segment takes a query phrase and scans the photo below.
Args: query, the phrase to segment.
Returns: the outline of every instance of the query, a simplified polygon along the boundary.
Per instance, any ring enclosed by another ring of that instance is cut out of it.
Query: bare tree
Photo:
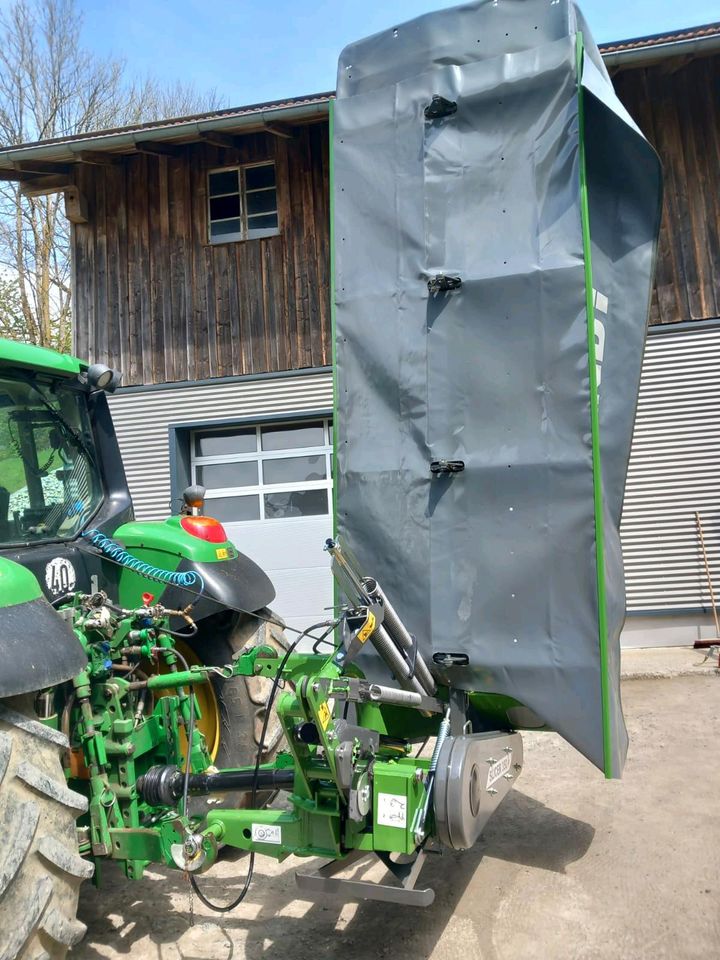
[[[221,105],[216,89],[201,93],[194,83],[181,81],[162,82],[155,77],[150,76],[140,81],[136,81],[127,88],[119,115],[123,124],[138,123],[171,117],[177,118],[217,109]]]
[[[16,281],[12,280],[0,279],[0,336],[22,342],[27,342],[27,333],[22,310],[19,287]]]
[[[38,140],[57,138],[113,126],[216,108],[216,92],[200,95],[193,86],[178,83],[168,86],[152,78],[139,82],[127,82],[124,62],[111,58],[99,58],[84,48],[81,39],[82,18],[74,0],[15,0],[0,17],[0,142],[7,147]],[[17,183],[0,184],[0,274],[15,282],[22,316],[24,340],[68,351],[71,338],[69,231],[60,194],[24,198]]]

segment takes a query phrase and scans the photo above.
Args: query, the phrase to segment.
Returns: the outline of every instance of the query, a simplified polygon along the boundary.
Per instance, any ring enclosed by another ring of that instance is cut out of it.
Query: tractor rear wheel
[[[205,736],[216,767],[224,768],[250,765],[255,762],[265,717],[266,705],[272,686],[272,680],[255,677],[235,677],[229,680],[212,677],[212,688],[199,704],[204,715],[198,724]],[[279,618],[266,607],[255,616],[241,614],[226,622],[213,618],[201,623],[199,635],[184,643],[190,648],[195,662],[218,666],[229,664],[235,655],[248,646],[268,645],[283,653],[289,645]],[[282,730],[275,714],[269,720],[261,761],[269,762],[277,752],[282,738]]]
[[[76,818],[87,809],[87,798],[67,788],[59,753],[69,745],[64,735],[41,724],[34,715],[32,695],[0,700],[0,894],[0,960],[22,960],[39,957],[59,960],[83,937],[86,927],[76,917],[79,885],[93,873],[93,865],[79,856],[77,849]]]

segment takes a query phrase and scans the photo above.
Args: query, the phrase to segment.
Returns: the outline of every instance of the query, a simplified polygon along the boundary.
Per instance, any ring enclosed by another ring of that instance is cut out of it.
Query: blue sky
[[[163,79],[192,78],[200,88],[216,88],[224,105],[232,106],[334,89],[337,56],[345,44],[430,10],[455,5],[437,0],[322,0],[307,3],[299,0],[106,0],[78,0],[85,17],[85,43],[93,50],[125,58],[131,73],[155,75]],[[708,22],[720,18],[719,0],[587,0],[581,5],[597,42],[639,36]]]

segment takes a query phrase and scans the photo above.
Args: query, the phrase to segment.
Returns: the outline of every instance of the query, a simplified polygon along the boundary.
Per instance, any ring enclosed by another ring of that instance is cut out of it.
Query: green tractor
[[[0,626],[4,665],[0,674],[0,819],[12,840],[2,879],[16,884],[23,903],[35,896],[33,885],[55,883],[57,869],[48,871],[31,865],[37,850],[64,838],[73,851],[78,799],[62,786],[66,778],[87,781],[89,768],[80,743],[68,748],[74,714],[60,685],[86,667],[89,659],[61,608],[76,593],[108,595],[127,607],[138,607],[161,595],[166,608],[179,610],[173,621],[177,654],[188,667],[204,664],[221,666],[250,644],[259,643],[282,649],[286,643],[281,623],[268,608],[275,591],[266,575],[229,542],[220,523],[201,515],[202,488],[187,490],[181,515],[159,522],[136,522],[106,398],[120,378],[114,371],[29,345],[0,341]],[[217,675],[197,690],[196,730],[203,740],[207,763],[229,766],[251,762],[256,755],[269,683],[250,677],[221,682]],[[3,894],[0,880],[0,928],[10,929],[9,916],[19,917],[12,889]],[[265,740],[264,758],[272,756],[281,733],[276,723]],[[51,898],[67,899],[76,879],[62,882]],[[136,675],[142,676],[156,664],[136,663]],[[63,740],[65,774],[58,760],[58,743]],[[21,776],[32,766],[29,786]],[[44,827],[44,841],[34,826]]]
[[[189,663],[224,664],[255,635],[258,642],[285,643],[281,625],[266,609],[274,598],[274,588],[264,572],[227,541],[221,526],[196,515],[202,507],[202,488],[187,490],[182,514],[160,522],[134,522],[130,496],[108,406],[106,393],[117,385],[120,376],[102,365],[88,366],[78,360],[31,346],[0,340],[0,554],[32,570],[51,604],[77,589],[88,592],[102,588],[122,603],[139,603],[142,592],[152,589],[168,598],[175,582],[204,580],[204,594],[193,607],[197,630],[178,639],[179,650]],[[230,687],[217,683],[203,692],[201,729],[213,760],[224,766],[251,760],[262,721],[262,689],[240,682]],[[133,553],[135,569],[146,572],[155,567],[172,572],[171,582],[153,581],[118,562],[119,550],[100,547],[115,536]],[[43,637],[30,635],[23,646],[32,663],[42,662]],[[174,597],[180,607],[188,602],[186,595]],[[0,681],[0,697],[6,691],[5,676]],[[24,667],[18,660],[14,665],[21,678]],[[234,737],[222,736],[230,728]]]

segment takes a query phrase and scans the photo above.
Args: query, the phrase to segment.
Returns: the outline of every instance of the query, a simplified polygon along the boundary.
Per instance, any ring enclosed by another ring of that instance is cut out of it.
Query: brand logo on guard
[[[609,303],[608,297],[597,290],[593,289],[594,321],[595,350],[596,368],[596,383],[599,400],[602,377],[602,367],[604,356],[605,338],[606,334],[605,327],[605,321],[607,318]]]
[[[52,593],[56,595],[67,593],[73,590],[76,584],[76,573],[72,564],[66,558],[54,558],[46,565],[45,576],[45,580],[48,590]]]

